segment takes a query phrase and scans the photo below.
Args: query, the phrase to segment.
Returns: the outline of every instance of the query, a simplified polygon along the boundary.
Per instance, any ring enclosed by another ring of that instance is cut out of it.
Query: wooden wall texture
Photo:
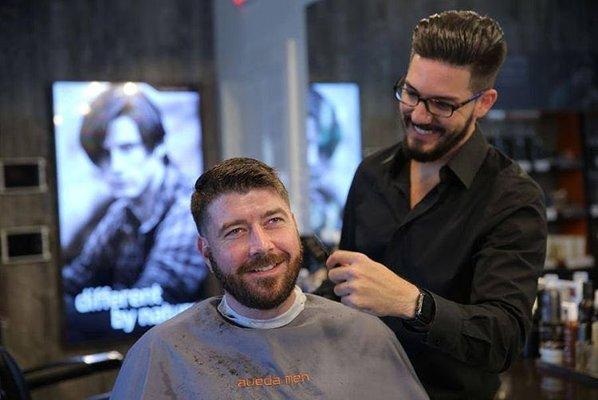
[[[1,340],[14,354],[21,365],[27,367],[58,359],[66,355],[103,349],[107,346],[68,349],[61,345],[59,281],[55,203],[55,185],[49,87],[53,80],[86,80],[143,81],[159,83],[185,83],[198,85],[203,89],[204,123],[204,143],[207,148],[206,163],[211,165],[219,155],[216,128],[215,76],[213,62],[212,0],[100,0],[8,1],[0,3],[0,157],[42,157],[48,160],[48,192],[41,194],[22,194],[0,195],[0,228],[33,225],[45,225],[50,227],[53,256],[50,262],[0,266],[0,315],[5,321]],[[97,377],[79,379],[35,394],[37,399],[77,399],[111,389],[115,373],[103,373]]]
[[[392,98],[392,84],[406,72],[412,31],[419,20],[434,13],[451,9],[468,9],[496,18],[504,30],[509,50],[507,59],[497,80],[499,100],[495,107],[504,109],[557,108],[574,109],[581,106],[573,99],[559,96],[563,91],[570,92],[573,75],[585,68],[595,71],[592,78],[587,77],[580,91],[598,90],[598,2],[587,0],[564,1],[560,0],[500,1],[472,0],[321,0],[310,5],[307,10],[308,44],[310,81],[346,81],[357,82],[361,88],[362,143],[366,154],[395,142],[401,133]]]

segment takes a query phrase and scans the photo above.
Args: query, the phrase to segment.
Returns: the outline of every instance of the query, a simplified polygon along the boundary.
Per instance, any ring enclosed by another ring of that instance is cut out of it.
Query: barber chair
[[[15,360],[5,348],[0,345],[0,400],[31,400],[30,391],[58,383],[66,380],[85,376],[108,370],[120,368],[124,355],[116,351],[79,356],[74,356],[61,361],[25,370],[21,370]],[[108,399],[109,393],[94,396],[88,400],[99,400]]]

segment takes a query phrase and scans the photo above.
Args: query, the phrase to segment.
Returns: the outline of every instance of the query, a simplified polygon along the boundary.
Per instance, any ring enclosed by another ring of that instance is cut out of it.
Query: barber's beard
[[[403,139],[403,149],[404,153],[408,159],[424,163],[436,161],[442,158],[457,146],[467,134],[474,119],[472,113],[462,128],[458,130],[449,132],[445,128],[438,124],[417,124],[419,128],[436,131],[440,134],[434,147],[430,150],[424,151],[418,146],[417,142],[409,143],[407,130],[413,129],[413,124],[410,115],[403,115],[402,120],[403,126],[405,131],[405,135]]]
[[[291,294],[293,290],[302,264],[303,256],[303,250],[300,246],[300,251],[297,257],[293,260],[287,253],[276,254],[270,253],[262,255],[245,263],[233,273],[228,274],[223,272],[211,255],[209,257],[213,271],[216,277],[221,283],[225,291],[235,298],[238,302],[249,308],[264,310],[272,309],[282,304]],[[249,281],[244,279],[244,274],[257,268],[279,263],[286,262],[287,266],[283,276],[269,277],[260,278]]]

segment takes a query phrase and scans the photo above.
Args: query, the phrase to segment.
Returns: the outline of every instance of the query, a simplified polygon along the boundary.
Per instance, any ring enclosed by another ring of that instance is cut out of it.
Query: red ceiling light
[[[248,1],[246,0],[232,0],[232,2],[235,6],[240,8],[241,7]]]

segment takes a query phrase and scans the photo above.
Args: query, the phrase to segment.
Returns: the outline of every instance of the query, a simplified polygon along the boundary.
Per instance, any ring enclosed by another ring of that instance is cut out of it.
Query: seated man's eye
[[[235,228],[226,232],[224,236],[227,238],[233,238],[239,236],[242,232],[242,228]]]

